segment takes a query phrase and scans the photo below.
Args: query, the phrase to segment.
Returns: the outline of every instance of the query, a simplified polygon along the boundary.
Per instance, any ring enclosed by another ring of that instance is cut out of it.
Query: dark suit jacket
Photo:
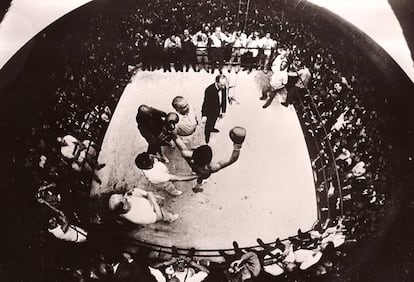
[[[211,116],[216,117],[220,115],[220,113],[224,113],[226,112],[227,102],[227,89],[222,91],[222,101],[220,106],[220,104],[218,91],[216,87],[215,83],[212,84],[206,88],[202,108],[202,116],[207,116],[205,117]]]

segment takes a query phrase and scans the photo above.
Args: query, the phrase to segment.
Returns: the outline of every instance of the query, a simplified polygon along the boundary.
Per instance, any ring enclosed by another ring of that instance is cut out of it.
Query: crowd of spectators
[[[113,111],[129,79],[137,69],[171,71],[171,63],[178,72],[193,67],[194,71],[221,69],[226,62],[238,72],[242,65],[250,72],[253,67],[267,71],[279,48],[288,49],[291,61],[299,59],[308,66],[312,74],[312,81],[307,93],[296,101],[307,138],[321,145],[311,155],[316,169],[323,168],[325,177],[318,184],[318,192],[327,194],[326,207],[332,213],[329,220],[322,221],[311,231],[268,245],[259,242],[260,247],[245,252],[253,252],[260,262],[260,272],[297,281],[305,280],[314,276],[326,276],[329,271],[338,272],[346,252],[336,248],[347,240],[360,242],[376,236],[381,227],[388,191],[386,160],[389,148],[383,133],[387,121],[378,119],[378,112],[370,108],[372,96],[378,91],[372,77],[368,74],[367,59],[342,38],[335,36],[331,27],[313,19],[314,13],[280,0],[276,8],[271,0],[251,4],[248,20],[244,23],[244,12],[239,12],[237,1],[178,1],[166,0],[143,3],[128,1],[115,8],[96,4],[92,14],[81,17],[88,22],[86,31],[62,37],[60,45],[53,42],[60,30],[47,30],[38,35],[39,50],[51,44],[56,47],[56,68],[46,75],[48,83],[42,81],[30,87],[53,98],[33,106],[36,116],[26,130],[27,135],[11,141],[22,145],[13,157],[17,167],[19,159],[31,174],[29,184],[41,207],[39,226],[44,227],[35,237],[46,247],[51,236],[70,242],[59,247],[61,254],[56,262],[47,254],[40,261],[45,272],[53,268],[59,276],[79,281],[115,279],[117,270],[124,269],[118,281],[126,281],[125,275],[141,275],[150,281],[155,281],[148,266],[154,265],[141,255],[119,249],[115,252],[97,239],[103,219],[95,215],[89,196],[91,181],[100,182],[93,171],[104,168],[104,164],[98,164],[99,145],[102,141]],[[218,282],[221,275],[203,266],[195,268],[195,273],[203,271]],[[82,257],[76,264],[63,259],[69,252]],[[250,276],[253,281],[260,274],[250,268]],[[38,79],[42,74],[29,74],[29,81]],[[340,198],[340,204],[330,201],[332,194]],[[173,276],[162,269],[164,278],[172,280]],[[194,261],[186,258],[186,267],[191,266]],[[227,266],[237,259],[227,257]],[[52,104],[47,113],[41,110]],[[341,212],[334,213],[341,205]]]

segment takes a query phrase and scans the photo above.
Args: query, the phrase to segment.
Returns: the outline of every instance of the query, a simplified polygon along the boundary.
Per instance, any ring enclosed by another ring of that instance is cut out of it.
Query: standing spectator
[[[185,29],[183,33],[183,37],[181,41],[182,43],[182,62],[185,67],[185,71],[188,72],[191,65],[195,71],[195,47],[193,43],[192,38],[190,34],[188,29]]]
[[[208,45],[208,41],[209,39],[207,34],[201,30],[200,29],[193,37],[193,43],[196,49],[196,58],[197,64],[196,71],[200,71],[200,68],[204,68],[208,73],[208,51],[207,49]]]
[[[270,80],[270,87],[265,87],[262,91],[262,95],[261,99],[263,100],[267,98],[267,94],[269,96],[268,100],[266,102],[263,106],[263,108],[267,108],[272,102],[276,95],[279,97],[279,102],[284,105],[286,101],[287,97],[287,92],[286,87],[285,87],[288,81],[287,68],[288,64],[287,61],[282,61],[281,65],[280,66],[280,71],[274,72]]]
[[[219,75],[215,77],[215,82],[207,87],[205,91],[204,98],[202,106],[202,122],[205,123],[205,139],[206,143],[209,143],[210,137],[211,132],[218,132],[220,131],[214,127],[218,118],[223,118],[226,112],[227,104],[227,98],[228,92],[227,83],[227,77],[224,75]]]
[[[142,55],[142,70],[147,70],[152,71],[154,68],[153,64],[155,57],[155,40],[152,31],[151,31],[147,29],[144,31],[144,35],[143,37],[140,41],[140,47]]]
[[[159,70],[163,66],[164,54],[163,46],[164,44],[162,37],[160,34],[155,34],[154,37],[155,44],[154,49],[154,53],[153,64],[155,68],[155,69]]]
[[[261,48],[261,42],[259,36],[259,32],[255,31],[251,33],[251,34],[247,39],[247,45],[246,43],[247,51],[245,54],[246,61],[248,72],[249,73],[252,71],[253,67],[256,67],[258,55],[259,53],[259,48]]]
[[[304,94],[307,94],[309,84],[312,76],[309,69],[306,66],[302,61],[296,61],[295,65],[294,66],[295,71],[291,72],[288,72],[288,75],[292,77],[297,77],[297,80],[294,86],[288,91],[287,104],[291,104],[291,102],[297,100],[293,98],[296,96],[295,95],[301,96],[296,98],[303,99]]]
[[[214,73],[215,70],[218,65],[219,71],[221,74],[224,63],[224,46],[226,42],[230,42],[230,38],[229,38],[222,32],[221,27],[216,27],[214,33],[210,36],[211,44],[211,64],[212,66],[211,73]]]
[[[241,60],[242,55],[244,54],[245,50],[243,47],[246,47],[246,34],[240,30],[235,32],[234,32],[231,38],[232,47],[230,60],[229,61],[229,67],[228,72],[230,73],[234,65],[235,65],[235,71],[237,74],[240,70]]]
[[[164,72],[167,71],[171,72],[171,63],[173,63],[176,71],[182,71],[182,63],[181,58],[182,46],[180,37],[177,36],[173,34],[165,40],[164,44],[165,64],[164,68]]]
[[[277,48],[276,47],[276,41],[271,38],[271,34],[270,33],[266,33],[266,35],[260,40],[261,42],[260,44],[263,50],[263,51],[260,55],[258,64],[259,66],[259,70],[263,70],[266,74],[269,68],[269,61],[272,54],[273,49]]]

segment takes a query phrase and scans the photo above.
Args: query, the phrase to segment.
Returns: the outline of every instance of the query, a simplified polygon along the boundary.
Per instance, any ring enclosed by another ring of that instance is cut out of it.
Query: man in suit
[[[215,128],[215,124],[218,118],[223,118],[226,112],[228,91],[227,82],[227,77],[221,74],[215,77],[215,82],[207,87],[205,91],[204,100],[202,106],[202,122],[205,123],[205,139],[206,143],[209,143],[210,137],[211,132],[219,132],[219,130]]]

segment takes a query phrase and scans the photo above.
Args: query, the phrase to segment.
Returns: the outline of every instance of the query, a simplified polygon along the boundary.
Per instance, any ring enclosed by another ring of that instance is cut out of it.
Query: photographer
[[[240,70],[241,60],[241,56],[244,54],[245,50],[243,47],[246,47],[246,41],[247,39],[246,34],[240,30],[238,31],[233,33],[232,38],[231,36],[232,49],[231,58],[230,56],[228,72],[230,73],[233,67],[234,65],[235,67],[235,71],[237,74]]]
[[[196,48],[196,56],[197,64],[196,71],[200,71],[200,68],[204,68],[208,73],[209,68],[208,67],[208,53],[207,48],[209,40],[208,41],[208,36],[203,30],[199,30],[193,37],[193,43]]]
[[[195,261],[190,257],[173,257],[168,261],[155,265],[154,268],[149,267],[151,272],[158,282],[162,282],[166,281],[173,282],[199,282],[205,280],[209,274],[209,270],[204,266]],[[158,268],[164,268],[164,275]]]
[[[167,71],[171,72],[171,63],[173,63],[176,71],[182,71],[183,69],[181,57],[182,46],[180,37],[177,36],[173,34],[165,40],[164,44],[165,64],[164,68],[164,72]]]
[[[258,277],[261,271],[261,265],[258,257],[256,253],[252,252],[247,252],[242,255],[238,260],[231,262],[229,267],[226,272],[227,277],[229,281],[251,281]]]

